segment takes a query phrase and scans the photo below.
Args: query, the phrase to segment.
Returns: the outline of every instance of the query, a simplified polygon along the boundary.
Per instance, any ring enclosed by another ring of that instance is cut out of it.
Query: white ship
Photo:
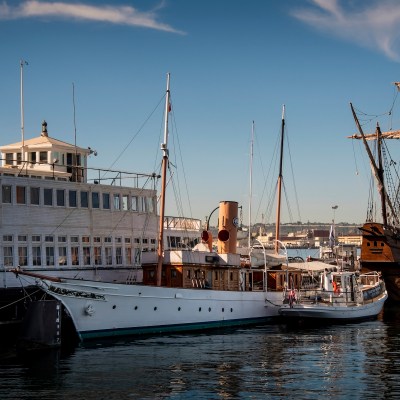
[[[240,255],[236,253],[236,246],[238,223],[238,203],[231,201],[220,201],[218,227],[218,252],[213,251],[210,231],[203,232],[203,242],[193,249],[168,250],[164,248],[164,214],[167,162],[168,164],[168,115],[170,108],[169,74],[168,77],[165,110],[165,122],[164,141],[161,146],[163,156],[158,245],[157,252],[142,253],[143,283],[131,285],[119,283],[48,277],[16,270],[18,276],[34,276],[38,286],[47,293],[61,302],[71,317],[77,332],[81,340],[139,333],[171,332],[185,330],[195,330],[216,327],[245,325],[268,321],[278,316],[279,307],[282,303],[283,290],[288,281],[299,282],[301,272],[275,271],[267,270],[265,266],[241,266]]]

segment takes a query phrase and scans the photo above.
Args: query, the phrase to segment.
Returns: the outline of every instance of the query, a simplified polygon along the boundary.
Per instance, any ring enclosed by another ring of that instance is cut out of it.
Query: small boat
[[[379,273],[375,272],[371,272],[363,274],[358,274],[355,272],[332,271],[332,269],[325,269],[320,276],[320,284],[318,288],[302,288],[299,290],[293,289],[287,290],[284,296],[284,302],[279,311],[280,315],[288,321],[327,321],[354,322],[358,320],[362,320],[376,318],[381,311],[388,296],[384,283]]]

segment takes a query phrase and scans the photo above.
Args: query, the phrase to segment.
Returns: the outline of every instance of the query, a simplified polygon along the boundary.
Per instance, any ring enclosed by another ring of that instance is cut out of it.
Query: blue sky
[[[42,119],[47,121],[50,136],[72,143],[74,139],[72,82],[75,88],[76,118],[78,145],[96,149],[99,156],[90,159],[90,166],[151,173],[159,168],[162,127],[162,107],[158,108],[144,128],[140,129],[165,93],[166,73],[170,71],[173,112],[171,118],[177,139],[170,138],[171,145],[179,142],[180,153],[172,156],[172,162],[183,160],[184,170],[178,165],[179,187],[183,192],[183,211],[185,215],[203,219],[223,200],[236,200],[243,206],[243,222],[248,223],[250,143],[252,120],[255,124],[252,210],[253,222],[264,220],[271,222],[276,217],[267,213],[268,196],[276,180],[276,171],[270,168],[280,129],[282,104],[286,105],[286,121],[290,150],[285,152],[284,180],[291,212],[284,205],[282,221],[330,221],[333,216],[332,205],[338,205],[335,220],[360,223],[365,220],[370,176],[368,164],[360,143],[353,143],[345,137],[357,131],[348,105],[350,101],[359,109],[369,114],[381,115],[390,109],[395,91],[393,82],[400,80],[400,2],[393,0],[283,0],[277,1],[201,0],[142,0],[18,1],[2,0],[0,4],[0,96],[1,144],[20,141],[20,59],[29,63],[24,69],[25,139],[39,135]],[[400,127],[398,115],[395,111],[390,120],[384,115],[378,119],[383,130]],[[167,214],[176,215],[175,199],[171,194],[167,201]],[[366,132],[373,132],[377,119],[372,119],[364,128]]]

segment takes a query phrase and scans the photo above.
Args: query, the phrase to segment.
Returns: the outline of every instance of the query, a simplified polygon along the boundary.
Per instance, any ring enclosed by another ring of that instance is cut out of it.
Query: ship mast
[[[21,136],[22,140],[21,155],[21,162],[25,161],[24,160],[24,103],[23,76],[23,69],[24,65],[28,65],[28,64],[25,60],[21,59],[20,62],[20,99],[21,119]]]
[[[283,151],[284,139],[285,117],[285,105],[283,105],[282,110],[282,115],[281,134],[280,157],[280,163],[278,179],[278,190],[277,205],[276,226],[276,230],[275,239],[276,237],[275,246],[275,253],[277,254],[279,250],[279,244],[280,224],[281,202],[281,194],[283,175],[282,171],[283,167]]]
[[[252,183],[253,163],[253,151],[254,131],[254,120],[252,123],[252,133],[250,151],[250,177],[249,198],[249,217],[248,238],[248,246],[250,250],[251,244],[251,220],[252,200]]]
[[[167,86],[166,93],[165,110],[164,133],[164,140],[161,145],[161,149],[163,153],[161,173],[162,180],[161,185],[160,209],[159,224],[158,251],[157,280],[157,286],[161,286],[162,274],[163,256],[163,252],[164,248],[163,244],[165,205],[166,177],[168,158],[168,119],[170,108],[170,72],[167,75]]]
[[[381,208],[383,221],[383,225],[387,227],[387,211],[386,206],[388,206],[394,219],[398,225],[399,221],[392,204],[385,189],[384,180],[383,168],[382,163],[381,148],[382,134],[379,126],[377,123],[376,133],[376,137],[378,144],[378,167],[377,165],[371,151],[369,145],[368,147],[367,139],[362,129],[354,109],[352,103],[350,103],[351,110],[358,129],[361,136],[354,136],[351,138],[361,138],[366,149],[370,162],[371,168],[377,183],[377,188],[380,195],[381,201]]]

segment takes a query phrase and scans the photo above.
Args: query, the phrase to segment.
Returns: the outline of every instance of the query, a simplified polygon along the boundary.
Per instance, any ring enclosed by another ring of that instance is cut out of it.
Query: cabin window
[[[47,163],[48,161],[48,153],[44,151],[43,151],[39,153],[40,161],[40,163]]]
[[[141,203],[140,211],[145,212],[149,211],[148,210],[147,203],[147,198],[145,197],[140,197]]]
[[[84,246],[82,250],[83,250],[83,264],[86,265],[91,265],[90,254],[90,247],[86,246]]]
[[[52,162],[55,164],[60,164],[60,153],[55,151],[53,151],[52,154]]]
[[[81,191],[80,193],[80,197],[81,207],[84,208],[88,208],[88,192],[86,191]]]
[[[106,247],[105,250],[105,255],[106,265],[112,265],[112,248],[110,247]]]
[[[11,246],[4,246],[3,249],[4,262],[4,266],[13,266],[13,247]]]
[[[131,199],[131,210],[136,212],[137,210],[138,212],[138,200],[137,196],[132,196]]]
[[[151,198],[146,199],[148,200],[148,212],[150,213],[154,213],[154,200],[155,199]]]
[[[125,261],[127,265],[131,265],[132,263],[132,251],[131,247],[125,247]]]
[[[134,250],[134,261],[135,265],[140,265],[141,263],[141,253],[140,249],[136,248]]]
[[[120,247],[116,247],[115,250],[116,259],[116,263],[117,265],[121,265],[122,263],[122,248]]]
[[[377,244],[377,241],[374,241],[374,245],[376,248]]]
[[[155,271],[153,270],[149,270],[149,278],[152,279],[153,279],[155,275]]]
[[[97,192],[92,192],[92,208],[98,209],[100,206],[99,193]]]
[[[172,269],[171,272],[171,278],[176,278],[177,276],[177,271],[174,269]]]
[[[29,161],[33,164],[37,163],[36,162],[36,152],[29,152]]]
[[[151,244],[156,244],[156,239],[154,238],[151,239]]]
[[[214,271],[214,279],[217,280],[218,280],[219,276],[218,275],[218,271]]]
[[[13,153],[6,153],[6,157],[5,159],[6,165],[13,165],[13,161],[15,160],[13,160],[14,156]]]
[[[52,206],[53,204],[53,193],[52,189],[46,188],[44,190],[44,205]]]
[[[16,189],[16,198],[17,204],[26,204],[26,188],[23,186],[17,186]]]
[[[62,207],[66,206],[65,205],[65,190],[63,189],[57,189],[57,206]]]
[[[71,246],[71,261],[72,265],[79,265],[79,247],[75,246]]]
[[[46,265],[49,266],[53,266],[54,264],[54,247],[47,247],[45,248],[46,252]]]
[[[142,244],[148,244],[148,239],[147,238],[143,238],[142,240]]]
[[[230,272],[230,281],[233,281],[233,272]]]
[[[186,271],[186,275],[187,279],[191,279],[191,269],[187,269]]]
[[[108,193],[104,193],[102,194],[103,202],[103,209],[110,209],[110,194]]]
[[[18,262],[19,266],[26,266],[28,263],[28,254],[27,247],[25,246],[19,246],[18,249]]]
[[[69,206],[72,207],[77,207],[77,191],[73,190],[70,190],[69,193]]]
[[[122,238],[120,237],[116,237],[114,238],[115,242],[116,243],[122,243]]]
[[[94,261],[95,265],[101,265],[102,263],[101,251],[101,247],[94,247]]]
[[[382,243],[381,241],[381,247],[385,246],[384,245],[383,241]]]
[[[33,205],[39,205],[40,203],[40,188],[36,187],[31,187],[30,190],[30,203]]]
[[[32,246],[32,264],[35,266],[40,266],[42,265],[41,258],[41,247],[39,246]]]
[[[11,189],[11,185],[2,185],[2,202],[5,203],[10,203],[12,202]]]
[[[58,247],[58,264],[61,265],[66,265],[67,263],[67,249],[65,246],[62,246]]]
[[[134,243],[139,244],[140,244],[140,238],[134,238]]]
[[[119,194],[114,194],[113,198],[114,200],[114,210],[120,210],[120,198]]]
[[[128,204],[129,206],[128,199],[128,195],[123,195],[122,198],[122,208],[124,211],[128,210]]]

